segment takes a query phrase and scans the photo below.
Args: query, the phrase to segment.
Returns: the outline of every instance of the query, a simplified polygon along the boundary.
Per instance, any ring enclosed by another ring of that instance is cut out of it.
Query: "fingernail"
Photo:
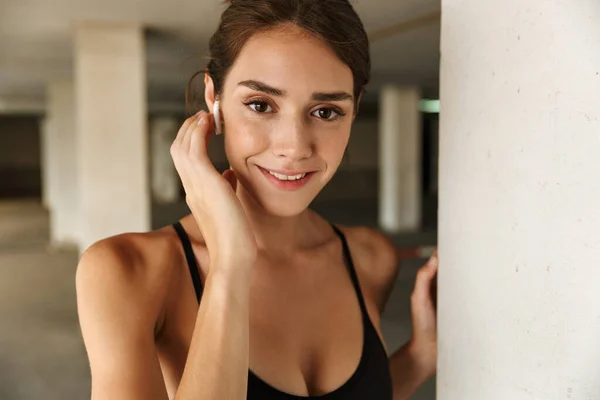
[[[201,115],[198,120],[197,124],[200,125],[204,123],[206,119],[206,115]]]
[[[427,264],[431,266],[437,265],[438,261],[437,256],[434,255],[430,257]]]

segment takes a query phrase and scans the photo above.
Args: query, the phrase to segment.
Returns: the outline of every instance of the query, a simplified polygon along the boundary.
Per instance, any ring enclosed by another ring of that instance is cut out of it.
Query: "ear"
[[[205,101],[209,112],[212,112],[215,100],[216,100],[216,96],[214,88],[214,83],[212,79],[208,73],[205,73],[204,84],[205,82]]]

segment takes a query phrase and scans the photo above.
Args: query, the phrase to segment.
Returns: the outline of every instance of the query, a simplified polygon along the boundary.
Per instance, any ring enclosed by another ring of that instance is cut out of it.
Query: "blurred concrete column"
[[[170,153],[170,147],[174,140],[177,134],[179,126],[177,118],[170,116],[158,116],[151,119],[150,125],[152,185],[152,195],[155,202],[164,204],[177,202],[180,198],[180,188],[179,177],[174,166]]]
[[[442,29],[439,244],[440,256],[438,324],[439,355],[437,383],[439,400],[600,399],[600,294],[600,2],[596,0],[562,1],[442,0]]]
[[[41,171],[42,175],[41,179],[42,187],[42,205],[46,210],[50,211],[51,205],[51,187],[50,183],[51,179],[51,165],[50,161],[51,153],[50,133],[51,125],[51,117],[46,109],[46,115],[40,119],[39,125],[40,129],[41,159]]]
[[[403,231],[414,231],[420,229],[421,219],[421,114],[419,108],[421,97],[420,88],[412,87],[387,86],[381,89],[380,106],[380,130],[379,134],[380,150],[379,160],[380,164],[379,172],[380,176],[379,201],[379,224],[381,228],[391,233]]]
[[[146,60],[143,28],[136,24],[101,24],[92,23],[79,25],[76,30],[75,53],[78,147],[80,203],[80,230],[81,234],[80,249],[84,249],[97,240],[120,233],[133,231],[137,232],[150,230],[150,208],[147,118]]]
[[[78,240],[77,232],[78,208],[77,171],[75,117],[74,84],[70,81],[57,81],[49,84],[47,88],[47,113],[46,118],[42,124],[43,174],[43,189],[45,193],[43,197],[50,213],[50,238],[52,246],[76,245]]]

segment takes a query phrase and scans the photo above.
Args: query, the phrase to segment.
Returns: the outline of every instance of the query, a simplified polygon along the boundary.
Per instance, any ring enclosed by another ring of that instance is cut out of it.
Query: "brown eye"
[[[249,105],[255,112],[260,113],[264,113],[272,111],[270,105],[264,102],[257,101],[253,101]]]
[[[312,114],[319,118],[324,120],[329,121],[335,120],[338,116],[342,115],[341,113],[331,108],[321,108],[317,110]]]
[[[331,117],[332,111],[331,109],[320,109],[319,111],[318,109],[319,115],[319,117],[324,119],[328,119]]]

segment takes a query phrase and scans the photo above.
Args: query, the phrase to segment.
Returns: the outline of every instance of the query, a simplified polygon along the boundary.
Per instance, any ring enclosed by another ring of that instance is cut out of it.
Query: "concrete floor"
[[[73,252],[53,252],[47,247],[48,217],[38,204],[32,203],[1,203],[0,208],[0,322],[0,399],[7,400],[56,400],[89,398],[89,370],[83,345],[80,336],[76,311],[74,280],[77,254]]]
[[[55,251],[48,246],[48,215],[36,201],[26,202],[0,202],[0,322],[0,400],[57,400],[89,398],[90,380],[85,350],[81,340],[76,311],[74,277],[78,254],[73,251]],[[405,261],[382,322],[384,335],[392,352],[410,337],[409,297],[417,268],[421,265],[422,260]],[[395,237],[395,241],[400,245],[408,243],[430,244],[434,235],[431,233],[419,236],[412,235]],[[413,399],[420,400],[435,400],[435,384],[433,379],[420,389]],[[352,223],[344,220],[343,216],[328,215],[325,206],[324,214],[336,222]]]

